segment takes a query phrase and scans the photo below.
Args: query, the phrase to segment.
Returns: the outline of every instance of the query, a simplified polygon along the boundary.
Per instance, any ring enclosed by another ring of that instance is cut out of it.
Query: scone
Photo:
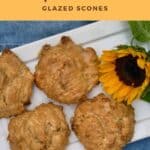
[[[81,103],[76,109],[72,122],[72,128],[81,142],[85,147],[86,150],[120,150],[122,149],[124,145],[128,143],[132,137],[134,130],[134,123],[135,125],[134,116],[134,112],[132,107],[128,106],[123,103],[118,103],[114,101],[107,98],[104,94],[101,94],[91,100],[85,100],[87,101]]]
[[[3,117],[8,117],[10,116],[19,114],[24,111],[24,105],[30,103],[30,98],[32,93],[33,77],[33,76],[29,70],[21,60],[12,52],[8,49],[5,49],[2,53],[0,57],[0,118]]]
[[[61,106],[58,106],[51,103],[47,104],[43,104],[39,106],[34,110],[29,112],[26,112],[16,117],[11,119],[9,125],[8,130],[9,128],[9,133],[8,140],[10,141],[10,145],[12,150],[64,150],[68,141],[68,137],[70,132]]]
[[[65,36],[61,38],[61,42],[57,45],[55,46],[45,45],[42,49],[38,64],[36,67],[35,78],[36,85],[47,94],[48,97],[63,103],[68,103],[66,104],[74,103],[78,103],[82,98],[84,96],[89,92],[98,81],[98,60],[95,52],[94,49],[90,48],[85,48],[85,49],[80,46],[75,44],[69,37]]]

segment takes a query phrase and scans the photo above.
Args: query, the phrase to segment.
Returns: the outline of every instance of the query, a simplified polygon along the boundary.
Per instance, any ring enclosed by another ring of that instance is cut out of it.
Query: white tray
[[[37,63],[37,57],[41,48],[44,44],[49,43],[52,45],[54,45],[58,43],[62,35],[67,35],[71,37],[76,43],[81,44],[86,47],[89,46],[93,47],[96,51],[98,55],[100,55],[103,49],[110,49],[120,44],[129,44],[131,40],[132,36],[129,30],[128,26],[126,22],[110,21],[102,21],[94,23],[93,23],[73,30],[56,35],[19,47],[12,49],[27,65],[31,70],[33,72],[34,72],[34,68]],[[132,141],[135,141],[142,138],[150,136],[150,103],[149,103],[142,101],[138,100],[133,103],[133,105],[135,109],[136,119],[135,132]],[[9,145],[7,139],[8,132],[7,128],[9,120],[10,119],[0,119],[0,149],[5,150],[10,150]],[[41,91],[36,87],[34,87],[34,88],[31,105],[27,107],[30,110],[42,103],[46,103],[53,100],[51,100]],[[70,138],[69,143],[67,150],[84,150],[83,146],[79,143],[77,138],[76,137],[72,131]],[[64,110],[67,117],[68,123],[73,115],[74,109],[75,109],[75,105],[68,106],[66,105],[62,105],[64,106]],[[100,92],[102,91],[100,86],[98,86],[93,89],[93,91],[87,96],[92,97],[96,95]]]

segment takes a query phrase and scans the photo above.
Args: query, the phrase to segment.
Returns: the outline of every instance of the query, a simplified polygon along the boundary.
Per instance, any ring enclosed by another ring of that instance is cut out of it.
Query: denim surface
[[[12,22],[8,21],[8,22],[1,21],[0,24],[0,50],[4,49],[5,48],[11,48],[35,41],[43,38],[49,36],[62,32],[85,25],[92,22],[88,21],[69,21],[53,22],[47,21],[37,22],[32,21]],[[150,138],[146,138],[146,139],[141,140],[127,145],[124,149],[125,150],[150,150]]]
[[[77,21],[71,22],[73,21],[66,22],[68,21],[64,21],[58,22],[60,21],[55,22],[45,21],[32,21],[12,22],[8,21],[8,22],[1,21],[0,24],[0,50],[4,49],[5,48],[11,48],[35,41],[43,38],[46,37],[59,33],[75,28],[79,27],[86,24],[91,23],[90,21],[83,22]]]

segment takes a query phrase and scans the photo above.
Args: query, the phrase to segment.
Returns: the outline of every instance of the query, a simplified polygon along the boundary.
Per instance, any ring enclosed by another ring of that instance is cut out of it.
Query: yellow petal
[[[121,89],[117,91],[117,98],[120,98],[128,96],[128,94],[132,89],[132,87],[124,85],[123,86],[119,88]]]
[[[121,101],[125,100],[126,99],[127,99],[128,94],[132,89],[132,87],[124,85],[123,83],[118,90],[118,91],[115,92],[113,96],[113,98],[120,102]]]
[[[137,98],[137,97],[141,97],[140,96],[143,91],[147,86],[149,84],[149,80],[147,77],[141,87],[135,88],[129,93],[128,100],[128,104],[131,104],[133,100]]]
[[[142,90],[144,90],[147,86],[149,83],[149,78],[147,77],[142,85]]]
[[[146,64],[149,69],[150,69],[150,62],[146,62],[148,63]]]
[[[113,50],[103,50],[103,54],[109,55],[113,55],[111,54],[116,55],[116,52]]]
[[[102,55],[104,56],[101,56],[100,60],[106,62],[113,62],[116,58],[116,56],[108,56]]]
[[[103,51],[103,54],[101,55],[100,60],[106,62],[110,62],[114,61],[117,57],[117,53],[116,55],[115,50],[114,52],[112,51]]]
[[[145,60],[143,59],[139,59],[141,58],[137,59],[137,62],[138,66],[142,69],[144,69],[145,65]]]
[[[109,94],[111,95],[117,91],[119,88],[120,90],[120,88],[123,83],[121,82],[120,82],[116,84],[118,86],[112,86],[108,87],[104,86],[105,91]]]
[[[114,93],[113,95],[113,99],[119,102],[122,102],[124,99],[124,97],[119,98],[117,97],[117,93]]]
[[[139,92],[139,88],[135,88],[129,93],[128,98],[128,104],[131,104],[133,100],[137,97]]]
[[[119,82],[118,78],[115,73],[111,75],[111,79],[109,80],[105,83],[105,87],[113,87],[119,83],[120,81]]]
[[[99,68],[99,72],[104,73],[112,71],[115,69],[115,65],[111,63],[106,63],[104,64],[100,64]]]
[[[122,50],[118,50],[117,53],[120,54],[129,54],[129,51],[128,50],[120,49]]]
[[[150,76],[150,63],[148,61],[146,64],[146,73],[149,78]]]
[[[139,87],[139,91],[138,98],[144,90],[148,85],[149,83],[149,79],[147,77],[144,82],[140,88]]]
[[[103,75],[100,75],[99,81],[101,82],[105,82],[104,83],[110,80],[112,77],[111,75],[114,74],[114,71],[110,71],[112,72],[101,74]]]
[[[123,57],[128,55],[128,53],[120,53],[116,56],[119,58]]]
[[[140,57],[138,58],[143,58],[141,57],[146,58],[146,54],[143,52],[136,52],[136,56]]]

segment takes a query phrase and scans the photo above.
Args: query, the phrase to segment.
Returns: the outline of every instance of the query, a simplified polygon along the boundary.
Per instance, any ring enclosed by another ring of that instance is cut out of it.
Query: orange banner
[[[8,0],[2,0],[0,6],[0,20],[150,20],[149,4],[150,4],[149,0]]]

